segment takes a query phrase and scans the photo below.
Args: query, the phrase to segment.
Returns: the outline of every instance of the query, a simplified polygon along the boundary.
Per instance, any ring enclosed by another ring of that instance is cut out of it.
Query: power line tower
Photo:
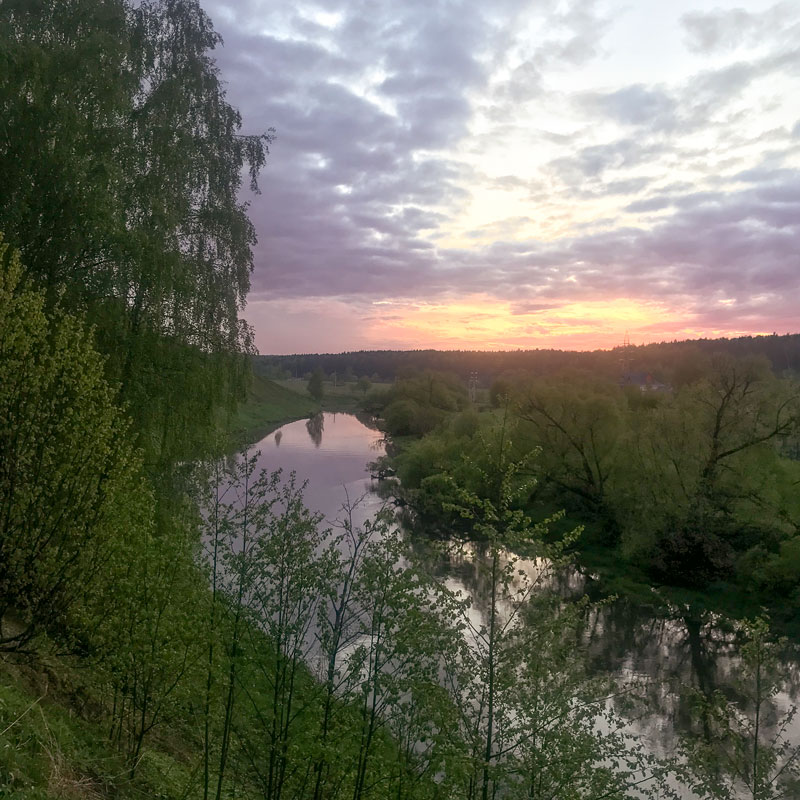
[[[632,349],[628,333],[626,330],[619,360],[620,366],[620,383],[625,384],[630,382],[630,373],[632,358]]]
[[[475,403],[477,399],[478,377],[478,373],[474,371],[470,373],[469,386],[469,397],[471,402]]]

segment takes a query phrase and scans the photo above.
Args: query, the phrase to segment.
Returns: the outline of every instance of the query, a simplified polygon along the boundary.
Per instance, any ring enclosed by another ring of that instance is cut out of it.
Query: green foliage
[[[71,614],[93,580],[107,567],[116,527],[143,495],[138,461],[128,433],[128,423],[113,402],[113,392],[104,378],[103,359],[92,346],[91,337],[80,320],[58,309],[46,313],[43,293],[26,286],[18,258],[0,241],[0,541],[0,648],[17,648],[41,629],[56,630],[69,623]],[[13,623],[6,615],[13,610],[16,618]]]
[[[411,398],[404,398],[392,401],[382,412],[384,425],[388,431],[397,436],[420,435],[432,431],[444,416],[439,410],[423,405]]]
[[[794,567],[795,538],[800,520],[800,466],[786,446],[800,430],[797,386],[789,380],[776,378],[761,359],[734,360],[720,356],[701,359],[704,369],[677,391],[644,392],[577,372],[515,384],[508,401],[508,411],[521,422],[514,438],[515,458],[538,451],[531,468],[538,480],[523,503],[539,519],[560,508],[587,525],[580,546],[607,560],[613,547],[617,557],[613,571],[634,570],[643,578],[703,591],[720,580],[735,581],[753,598],[787,597],[792,609],[800,602],[800,574]],[[485,496],[481,475],[470,467],[486,448],[485,435],[496,412],[477,415],[451,412],[443,413],[431,432],[405,446],[395,459],[405,498],[429,529],[466,534],[465,525],[443,511],[442,496],[448,489],[441,476],[449,472],[459,485]],[[429,426],[413,426],[420,410],[405,399],[386,405],[387,428],[411,435]],[[689,366],[701,364],[688,354]]]
[[[424,796],[443,757],[438,748],[417,749],[415,737],[401,750],[392,735],[432,736],[441,692],[437,684],[438,655],[448,634],[438,590],[423,574],[404,562],[405,546],[382,517],[355,528],[350,505],[335,531],[322,530],[319,518],[303,508],[302,489],[278,473],[254,474],[255,459],[246,457],[234,464],[214,468],[214,482],[203,501],[207,530],[207,562],[211,572],[212,603],[205,636],[208,646],[205,716],[204,795],[219,793],[226,773],[234,772],[265,796],[366,797],[374,784],[403,782],[415,790],[402,796]]]
[[[777,553],[771,553],[764,558],[758,569],[751,572],[757,581],[770,592],[780,593],[794,601],[793,605],[800,605],[800,586],[798,586],[798,577],[800,573],[800,536],[795,536],[781,542]]]
[[[448,413],[464,409],[467,405],[467,393],[461,381],[453,375],[436,373],[429,371],[397,379],[388,391],[372,391],[365,399],[363,404],[366,409],[381,416],[387,431],[394,436],[422,435],[433,430],[444,420]]]
[[[543,800],[567,792],[575,798],[654,796],[661,786],[661,766],[642,755],[635,740],[623,732],[625,722],[605,707],[612,685],[589,676],[585,662],[575,650],[575,637],[587,604],[567,605],[547,592],[547,584],[565,562],[564,551],[579,534],[577,530],[556,544],[544,544],[547,523],[534,524],[520,507],[529,492],[529,458],[513,459],[512,428],[505,415],[496,427],[480,437],[484,446],[472,467],[482,491],[474,492],[449,475],[442,475],[443,503],[467,519],[480,545],[462,545],[462,555],[474,564],[478,578],[473,604],[462,603],[458,617],[463,636],[457,656],[445,659],[446,685],[451,687],[460,722],[457,735],[462,763],[459,797],[487,799],[498,795]],[[601,737],[594,731],[600,720],[607,730]],[[518,552],[536,555],[525,560]]]
[[[324,396],[323,375],[322,371],[319,369],[315,369],[308,381],[307,390],[311,397],[318,402],[320,402]]]
[[[232,436],[240,442],[255,442],[279,425],[313,413],[317,406],[307,397],[254,373],[247,395],[246,401],[239,406],[230,425]]]
[[[780,458],[775,444],[779,437],[797,428],[798,396],[794,385],[774,378],[762,362],[716,359],[708,376],[684,388],[668,403],[637,420],[633,450],[617,498],[626,530],[625,543],[630,552],[648,558],[658,576],[684,585],[701,586],[730,571],[739,557],[758,546],[774,553],[783,539],[793,534],[799,519],[795,492],[791,487],[800,475],[797,464]]]
[[[493,408],[498,408],[502,407],[507,399],[510,398],[512,391],[512,385],[510,381],[501,377],[492,382],[489,391],[489,396],[490,402]]]
[[[239,354],[252,350],[250,329],[238,318],[249,286],[254,230],[237,195],[244,166],[250,165],[252,181],[264,163],[271,134],[242,137],[238,112],[228,104],[211,53],[219,39],[196,0],[131,3],[126,0],[36,0],[32,3],[11,1],[0,5],[0,105],[3,109],[5,145],[0,153],[4,190],[0,202],[0,229],[22,254],[26,272],[43,290],[50,307],[62,296],[68,306],[82,308],[96,327],[99,347],[107,355],[106,372],[119,385],[150,464],[186,457],[212,427],[217,406],[231,406],[244,392],[245,363]]]
[[[623,455],[626,403],[621,391],[614,385],[589,376],[574,375],[533,383],[523,388],[517,401],[518,414],[527,424],[531,441],[542,450],[539,460],[543,483],[557,489],[557,496],[568,500],[571,506],[603,518],[609,528],[614,526],[613,513],[607,499],[608,486]]]
[[[736,796],[745,796],[754,800],[774,800],[796,796],[800,788],[800,745],[790,737],[789,730],[798,710],[794,705],[780,712],[777,707],[777,697],[788,677],[781,668],[779,654],[786,641],[776,641],[770,636],[768,619],[762,618],[742,623],[742,668],[736,680],[736,700],[729,700],[720,691],[708,696],[695,694],[698,734],[683,741],[683,752],[688,770],[687,780],[691,785],[694,795],[702,800],[724,800]]]

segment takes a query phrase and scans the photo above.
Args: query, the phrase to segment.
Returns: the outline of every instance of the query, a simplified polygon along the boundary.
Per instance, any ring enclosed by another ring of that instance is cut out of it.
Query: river
[[[719,689],[731,700],[743,702],[736,684],[740,668],[738,648],[727,627],[712,619],[698,620],[677,607],[669,615],[656,615],[652,609],[621,599],[589,614],[583,639],[590,654],[593,669],[625,681],[633,679],[645,682],[648,704],[647,712],[631,723],[634,730],[644,736],[652,752],[669,755],[675,751],[679,736],[690,724],[689,686],[707,692]],[[259,467],[295,472],[299,481],[306,481],[305,502],[308,507],[325,515],[327,522],[334,523],[345,502],[360,499],[354,521],[357,525],[378,511],[384,502],[377,493],[378,482],[371,479],[367,465],[385,453],[383,435],[369,419],[347,414],[324,413],[311,420],[293,422],[268,435],[254,447],[260,451]],[[783,662],[791,678],[765,709],[766,729],[800,699],[800,663],[796,646],[787,646]],[[467,560],[442,565],[448,584],[471,594],[480,605],[481,586],[474,561]],[[576,570],[562,577],[561,591],[566,595],[583,593],[583,576]],[[787,731],[789,740],[800,744],[800,717],[795,717]]]

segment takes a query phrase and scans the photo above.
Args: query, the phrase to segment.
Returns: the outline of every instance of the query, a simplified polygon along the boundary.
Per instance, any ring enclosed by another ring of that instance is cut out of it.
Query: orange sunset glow
[[[461,301],[445,304],[416,304],[399,308],[401,319],[390,322],[379,323],[386,334],[397,340],[407,341],[410,347],[432,346],[445,349],[457,347],[494,350],[536,347],[582,349],[609,348],[621,343],[621,334],[627,331],[653,337],[670,330],[669,325],[654,325],[654,320],[670,320],[669,311],[661,304],[654,302],[642,304],[626,300],[573,302],[524,313],[514,313],[512,303],[499,302],[488,296],[471,296]]]
[[[325,314],[326,328],[322,346],[327,353],[348,349],[372,349],[370,342],[381,341],[390,349],[471,349],[476,350],[565,349],[581,350],[608,349],[621,345],[625,337],[638,344],[689,338],[711,338],[766,334],[767,330],[710,327],[659,301],[640,302],[624,299],[555,303],[545,308],[525,311],[510,301],[499,301],[489,295],[471,295],[463,299],[451,302],[381,301],[367,308],[342,301],[305,301],[296,303],[289,315],[276,303],[253,303],[252,312],[269,319],[284,332],[285,342],[279,338],[272,343],[278,350],[283,346],[287,351],[295,344],[298,352],[313,352],[316,327],[308,322]],[[354,337],[352,330],[356,319],[358,335]]]

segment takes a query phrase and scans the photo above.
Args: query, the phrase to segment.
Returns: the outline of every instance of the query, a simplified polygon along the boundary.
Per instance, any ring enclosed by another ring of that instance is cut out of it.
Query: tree
[[[796,532],[799,512],[792,484],[799,478],[795,464],[781,459],[776,446],[777,440],[797,429],[800,406],[797,390],[791,382],[776,379],[762,360],[716,357],[706,378],[683,388],[672,400],[638,419],[631,440],[630,458],[616,502],[627,532],[624,543],[630,553],[648,558],[655,572],[671,581],[700,587],[732,570],[741,555],[755,547],[777,552],[781,542]]]
[[[607,499],[608,486],[613,477],[624,429],[625,400],[618,388],[610,383],[580,376],[536,382],[525,389],[518,402],[518,416],[528,424],[533,444],[542,449],[537,463],[542,472],[543,483],[555,488],[559,499],[575,504],[603,518],[610,528],[614,527],[613,513]]]
[[[0,229],[23,254],[27,275],[43,288],[48,306],[63,294],[65,302],[82,307],[97,330],[98,348],[109,356],[105,367],[134,419],[149,463],[188,457],[192,440],[215,428],[219,406],[231,407],[243,392],[246,369],[243,354],[252,351],[252,331],[239,317],[249,285],[255,231],[238,196],[243,168],[249,165],[252,187],[267,155],[272,134],[240,135],[241,119],[227,101],[211,52],[220,40],[197,0],[158,0],[141,4],[123,0],[11,1],[0,4],[0,102],[4,120],[0,167],[5,179],[0,205]]]
[[[97,585],[89,618],[94,622],[93,641],[102,648],[99,672],[105,676],[111,693],[110,738],[126,756],[129,776],[133,778],[139,765],[147,739],[158,727],[168,725],[178,718],[202,680],[203,639],[198,634],[205,622],[208,596],[203,580],[205,576],[193,560],[195,511],[186,502],[183,515],[173,514],[168,522],[144,526],[137,537],[121,537],[115,556]]]
[[[310,395],[318,402],[322,400],[324,395],[323,376],[322,370],[318,368],[313,371],[308,381],[307,388]]]
[[[229,759],[239,695],[239,674],[247,655],[246,642],[248,627],[253,621],[247,612],[246,603],[254,582],[257,565],[253,556],[259,523],[270,508],[269,496],[275,493],[280,481],[280,473],[255,475],[257,456],[245,450],[229,461],[217,460],[200,481],[200,505],[206,536],[205,565],[210,572],[211,593],[207,621],[207,659],[203,717],[204,731],[203,754],[203,796],[207,799],[212,792],[218,800],[222,795]],[[212,784],[212,759],[216,754],[216,789]]]
[[[510,380],[499,378],[493,381],[490,387],[489,394],[490,402],[493,408],[500,408],[510,397],[512,390],[512,386]]]
[[[264,472],[256,484],[257,506],[253,509],[252,524],[253,545],[249,555],[251,579],[247,596],[242,599],[251,615],[252,624],[248,627],[248,676],[238,679],[258,724],[253,724],[247,734],[239,733],[252,772],[266,797],[280,800],[295,777],[299,762],[308,765],[314,730],[313,714],[305,715],[308,708],[317,709],[317,693],[310,688],[307,663],[313,655],[315,625],[319,608],[330,590],[325,556],[321,555],[328,533],[321,527],[322,516],[310,512],[303,504],[302,488],[296,485],[293,473],[284,480],[280,472],[268,477]],[[266,492],[257,490],[266,481]]]
[[[787,679],[779,658],[780,649],[785,645],[785,640],[775,640],[770,636],[768,619],[764,617],[742,623],[740,632],[745,638],[741,649],[742,663],[736,686],[737,698],[731,701],[718,691],[708,696],[694,692],[696,716],[701,717],[703,733],[684,738],[681,748],[689,769],[687,779],[695,796],[704,800],[727,800],[732,797],[745,796],[754,800],[777,800],[796,796],[800,786],[800,745],[789,735],[798,709],[793,705],[782,713],[776,711],[775,699]]]
[[[461,603],[461,625],[465,635],[458,657],[448,659],[444,667],[448,685],[461,715],[460,734],[465,761],[461,796],[483,800],[499,795],[533,799],[557,797],[568,786],[571,798],[629,797],[635,790],[646,796],[659,771],[637,755],[637,749],[622,731],[622,722],[604,708],[611,691],[608,683],[592,680],[574,650],[574,633],[582,613],[581,605],[563,610],[561,601],[545,596],[546,581],[565,561],[564,550],[580,533],[576,530],[556,545],[544,546],[545,523],[533,524],[520,507],[531,485],[525,478],[527,459],[518,462],[509,457],[513,447],[507,414],[494,432],[483,435],[482,457],[472,468],[483,477],[481,495],[451,480],[450,500],[444,502],[471,522],[473,542],[465,546],[478,575],[479,587],[473,608]],[[609,725],[609,735],[597,737],[595,726],[602,716]],[[625,760],[626,767],[610,769],[608,764]],[[527,562],[518,552],[536,554],[536,558]]]
[[[104,359],[93,347],[91,334],[79,319],[58,308],[47,311],[44,293],[23,280],[19,258],[0,239],[0,564],[0,649],[18,648],[41,630],[58,631],[67,625],[114,551],[117,526],[125,526],[133,539],[148,523],[149,494],[141,479],[140,462],[131,443],[128,422],[114,402],[114,393],[104,377]]]

